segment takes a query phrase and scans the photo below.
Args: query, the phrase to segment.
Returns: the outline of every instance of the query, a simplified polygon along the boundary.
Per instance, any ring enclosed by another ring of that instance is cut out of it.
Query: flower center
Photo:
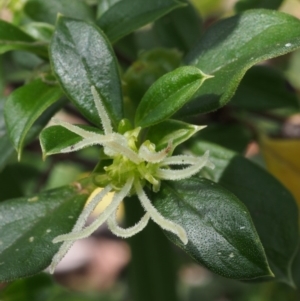
[[[112,164],[108,166],[104,167],[105,173],[100,175],[97,175],[95,179],[97,185],[103,187],[109,184],[117,191],[121,190],[126,183],[129,178],[134,178],[134,180],[139,180],[143,186],[148,182],[153,185],[153,190],[158,192],[160,185],[160,180],[155,177],[155,173],[160,165],[159,163],[154,163],[148,162],[142,158],[139,154],[139,150],[136,145],[137,144],[138,136],[140,132],[140,127],[135,129],[127,132],[122,136],[126,138],[126,146],[136,153],[136,155],[140,157],[140,162],[134,162],[130,160],[127,156],[123,155],[121,151],[112,155],[111,150],[108,148],[105,149],[106,154],[113,158]],[[149,152],[153,150],[154,146],[148,142],[148,146],[143,145],[144,149],[146,146]],[[131,188],[130,194],[134,194],[134,188]]]

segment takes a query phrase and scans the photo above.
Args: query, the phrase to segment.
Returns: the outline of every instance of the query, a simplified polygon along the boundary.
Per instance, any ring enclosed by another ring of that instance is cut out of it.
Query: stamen
[[[177,235],[180,239],[185,245],[188,243],[188,240],[186,232],[181,226],[163,217],[156,209],[152,204],[151,202],[145,193],[139,181],[135,181],[134,183],[135,189],[139,199],[140,199],[141,203],[144,208],[150,215],[150,216],[160,227]]]
[[[190,167],[184,169],[178,170],[157,169],[156,174],[157,177],[164,180],[179,180],[190,177],[195,174],[202,168],[206,166],[213,168],[214,167],[213,163],[209,161],[209,151],[206,151],[204,155],[202,157],[198,158],[197,163],[196,163]]]
[[[140,147],[139,152],[139,156],[143,159],[148,162],[154,163],[158,163],[165,159],[168,155],[172,148],[172,141],[169,141],[168,146],[164,149],[158,152],[153,152],[148,149],[147,146],[143,145]]]
[[[85,224],[88,217],[93,211],[97,205],[101,202],[103,198],[107,193],[111,191],[112,187],[108,184],[104,189],[97,193],[91,201],[83,210],[72,230],[72,232],[75,232],[81,230]],[[61,246],[58,251],[55,255],[52,260],[52,262],[49,268],[51,274],[53,273],[57,265],[65,255],[73,244],[75,242],[73,241],[65,241]]]
[[[100,96],[95,87],[93,86],[91,86],[91,90],[98,113],[102,123],[103,129],[105,133],[105,134],[109,134],[113,133],[113,130],[110,119],[106,111]]]
[[[71,124],[67,122],[65,122],[55,118],[52,118],[51,120],[55,125],[59,125],[78,135],[84,138],[91,138],[95,133],[87,131],[75,125]]]
[[[115,212],[107,219],[108,226],[112,233],[119,237],[126,238],[130,237],[136,234],[144,229],[148,223],[150,217],[149,213],[146,213],[141,219],[138,223],[133,226],[126,229],[122,228],[117,224],[116,217],[116,212]]]
[[[133,178],[129,178],[123,188],[119,192],[115,194],[112,201],[107,207],[103,213],[89,226],[88,226],[82,230],[77,232],[72,232],[68,234],[58,236],[52,241],[55,243],[63,241],[67,241],[81,239],[87,237],[93,233],[100,226],[105,222],[108,218],[118,207],[121,202],[128,194],[132,186],[133,182]]]

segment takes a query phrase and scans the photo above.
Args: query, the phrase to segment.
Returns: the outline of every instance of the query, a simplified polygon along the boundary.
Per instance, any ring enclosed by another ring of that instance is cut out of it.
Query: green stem
[[[176,271],[174,259],[174,254],[170,242],[167,240],[162,231],[157,225],[150,221],[146,228],[141,232],[129,239],[128,239],[131,249],[132,257],[129,269],[129,273],[131,294],[133,301],[164,301],[168,300],[177,301],[178,299],[176,291]],[[135,196],[131,198],[127,198],[125,202],[126,220],[128,226],[132,225],[137,222],[143,213],[143,209],[139,206],[139,202]]]

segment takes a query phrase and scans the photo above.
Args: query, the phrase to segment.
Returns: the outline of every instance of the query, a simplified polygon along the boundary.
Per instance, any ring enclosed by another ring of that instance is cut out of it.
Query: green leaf
[[[280,7],[284,0],[239,0],[235,5],[235,9],[237,12],[241,12],[248,9],[260,8],[273,9],[277,9]]]
[[[0,172],[7,163],[9,158],[10,158],[14,151],[14,148],[6,132],[2,135],[0,135]]]
[[[196,42],[200,37],[202,33],[202,21],[200,16],[196,10],[192,5],[188,3],[186,7],[179,9],[174,10],[165,16],[156,21],[153,29],[156,35],[163,46],[172,48],[176,48],[184,52],[188,51],[194,46]]]
[[[142,2],[139,0],[123,0],[118,2],[114,5],[109,8],[100,18],[97,23],[101,27],[108,37],[111,42],[115,42],[122,37],[143,26],[147,24],[156,20],[174,9],[184,6],[184,4],[180,2],[173,0],[143,0]]]
[[[112,121],[116,128],[123,115],[123,104],[121,87],[117,62],[111,46],[104,34],[96,27],[83,21],[80,21],[60,16],[57,21],[56,30],[50,48],[50,53],[53,69],[64,91],[85,117],[96,125],[101,126],[101,122],[96,109],[91,91],[91,86],[95,86]]]
[[[266,253],[270,267],[278,280],[293,285],[293,281],[290,270],[293,259],[298,246],[298,210],[294,199],[289,191],[270,174],[255,164],[241,156],[229,150],[211,143],[201,142],[193,144],[192,151],[196,154],[202,154],[204,150],[210,149],[210,159],[215,165],[215,170],[204,169],[201,175],[219,183],[237,196],[247,207],[250,213]]]
[[[44,58],[48,58],[47,44],[42,42],[36,42],[32,37],[28,35],[17,27],[7,22],[0,20],[0,54],[13,50],[21,50],[31,52],[35,54]]]
[[[57,86],[52,86],[45,84],[42,80],[38,79],[24,86],[23,86],[11,93],[6,102],[5,107],[5,117],[7,128],[7,130],[20,159],[22,150],[26,136],[34,123],[41,115],[47,109],[62,96],[62,90]]]
[[[251,141],[253,139],[252,134],[249,129],[242,125],[232,123],[234,124],[211,124],[207,127],[197,134],[197,139],[215,143],[235,151],[241,153],[245,152],[248,145]]]
[[[69,185],[61,188],[50,190],[29,198],[20,198],[8,200],[0,203],[0,207],[1,217],[0,222],[1,232],[0,259],[1,270],[0,281],[9,281],[23,277],[29,276],[44,270],[50,263],[52,258],[59,248],[61,244],[53,244],[52,241],[54,237],[67,232],[71,230],[85,203],[89,195],[88,190],[78,190],[77,185]]]
[[[6,165],[8,160],[11,156],[13,153],[14,149],[12,144],[6,132],[6,129],[5,124],[3,111],[4,99],[0,98],[0,173],[2,169],[5,165]]]
[[[55,125],[47,128],[42,131],[40,135],[40,141],[43,154],[43,159],[50,155],[56,154],[61,152],[61,150],[83,140],[84,139],[80,136],[59,125]],[[76,125],[90,132],[100,133],[104,133],[97,128],[81,125]]]
[[[135,120],[136,126],[147,127],[163,121],[172,115],[191,99],[194,94],[208,77],[200,69],[190,66],[178,68],[175,70],[166,74],[157,80],[147,91],[141,101],[137,109]]]
[[[122,82],[124,82],[124,94],[129,97],[132,102],[137,106],[141,100],[145,93],[154,82],[163,75],[177,68],[181,65],[182,54],[178,50],[172,49],[156,48],[158,49],[152,49],[149,51],[145,51],[140,54],[138,58],[126,71],[122,78]]]
[[[286,108],[299,109],[299,102],[296,94],[288,85],[288,83],[282,73],[273,68],[262,66],[255,66],[248,70],[241,82],[230,104],[239,108],[254,110],[268,110],[280,108]]]
[[[195,260],[208,268],[214,272],[227,278],[240,279],[251,279],[266,276],[273,276],[269,268],[264,251],[249,214],[245,206],[232,194],[220,186],[208,180],[193,177],[185,180],[163,182],[160,191],[152,194],[152,200],[156,201],[155,206],[163,216],[180,225],[186,230],[188,238],[188,243],[184,246],[177,236],[166,231],[165,233],[169,239],[179,246]]]
[[[47,23],[37,22],[29,22],[31,23],[24,24],[22,27],[22,29],[36,40],[50,42],[52,36],[54,31],[54,26]]]
[[[90,8],[84,1],[78,0],[53,0],[49,1],[39,0],[29,0],[25,5],[24,10],[27,15],[32,19],[39,22],[44,22],[54,24],[58,13],[71,17],[79,19],[88,20],[93,20],[94,18],[93,14]]]
[[[193,100],[188,103],[181,111],[178,115],[191,115],[199,113],[204,113],[215,110],[225,105],[232,97],[246,71],[252,66],[261,61],[285,54],[299,48],[300,44],[300,21],[292,16],[280,12],[265,10],[250,10],[236,16],[222,20],[209,28],[202,38],[199,44],[190,52],[185,61],[189,64],[197,66],[206,73],[214,76],[214,78],[204,83],[203,87],[196,94]]]
[[[161,149],[166,148],[169,142],[172,141],[172,150],[182,143],[187,140],[204,127],[185,123],[180,121],[169,119],[151,127],[150,128],[147,134],[147,139],[154,143],[156,147],[156,151],[163,150]]]
[[[97,8],[97,19],[99,18],[108,10],[114,5],[118,2],[122,0],[102,0],[100,1],[99,2]]]

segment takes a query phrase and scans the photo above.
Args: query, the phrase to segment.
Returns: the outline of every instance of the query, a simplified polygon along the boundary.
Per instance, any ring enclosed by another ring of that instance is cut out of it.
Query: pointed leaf
[[[47,43],[37,42],[31,37],[17,27],[7,22],[0,20],[0,55],[8,51],[15,50],[21,50],[31,52],[40,56],[44,58],[48,58]]]
[[[193,100],[184,107],[177,115],[190,115],[212,111],[224,106],[232,97],[246,71],[252,66],[259,62],[288,53],[300,47],[300,21],[292,16],[280,12],[265,10],[251,10],[235,16],[220,21],[209,28],[200,41],[200,43],[190,52],[185,61],[189,64],[197,66],[206,73],[214,76],[214,78],[204,83],[203,87],[197,92]]]
[[[185,180],[164,182],[159,192],[152,194],[152,199],[156,201],[156,208],[160,211],[163,216],[180,225],[186,230],[188,238],[188,245],[183,245],[176,235],[165,232],[168,238],[188,253],[193,259],[202,264],[214,272],[225,277],[236,279],[251,279],[259,277],[272,275],[267,262],[264,251],[249,214],[246,208],[235,196],[225,189],[218,185],[208,180],[193,177]]]
[[[60,16],[57,21],[56,30],[50,48],[50,55],[54,71],[64,91],[85,117],[96,125],[101,126],[101,122],[96,109],[90,87],[94,85],[101,97],[108,114],[109,114],[116,128],[122,118],[123,110],[122,94],[118,66],[112,48],[104,34],[97,28],[89,23]]]
[[[23,86],[11,93],[5,104],[5,117],[8,133],[20,157],[26,136],[34,123],[41,115],[47,109],[63,95],[60,87],[47,85],[42,80],[38,79],[28,84]]]
[[[208,76],[202,73],[200,69],[190,66],[177,68],[177,69],[166,74],[157,80],[147,91],[141,101],[137,109],[135,119],[136,126],[147,127],[163,121],[172,115],[186,103],[187,103],[194,94],[199,88]]]
[[[0,277],[0,281],[9,281],[35,274],[45,269],[50,263],[52,258],[60,246],[60,244],[53,244],[52,239],[58,235],[65,233],[71,230],[85,203],[90,193],[88,190],[78,190],[77,185],[70,185],[61,188],[50,190],[29,198],[20,198],[4,201],[0,203],[0,225],[1,233],[0,256],[0,264],[1,270]]]
[[[47,128],[42,131],[40,135],[40,141],[43,154],[43,158],[44,158],[50,155],[56,154],[61,152],[61,150],[83,140],[84,139],[80,136],[59,125],[55,125]],[[87,126],[77,125],[79,127],[91,132],[100,133],[104,133],[97,128]]]
[[[210,160],[216,165],[214,170],[204,169],[201,175],[207,178],[219,183],[237,196],[247,207],[250,212],[251,216],[265,250],[268,260],[270,266],[275,275],[277,280],[293,285],[290,269],[294,256],[298,246],[298,210],[295,201],[290,192],[271,175],[269,173],[245,158],[229,150],[211,143],[203,142],[198,142],[193,145],[192,150],[195,154],[202,154],[204,150],[210,149]]]
[[[173,150],[179,145],[188,139],[200,130],[205,127],[190,124],[175,120],[169,119],[151,127],[150,128],[147,134],[147,138],[156,145],[156,151],[163,150],[161,149],[166,148],[169,142],[172,141],[172,148]]]
[[[88,5],[84,1],[78,0],[53,0],[49,1],[39,0],[28,0],[24,7],[24,10],[27,15],[34,20],[40,22],[45,22],[49,23],[54,24],[58,13],[75,18],[79,19],[88,20],[93,20],[93,15],[92,11]]]
[[[184,6],[184,4],[178,1],[172,0],[143,0],[142,2],[139,0],[123,0],[118,2],[112,6],[102,15],[98,21],[98,25],[102,28],[110,40],[111,42],[115,42],[122,37],[143,26],[153,21],[166,14],[172,10],[179,7]]]

